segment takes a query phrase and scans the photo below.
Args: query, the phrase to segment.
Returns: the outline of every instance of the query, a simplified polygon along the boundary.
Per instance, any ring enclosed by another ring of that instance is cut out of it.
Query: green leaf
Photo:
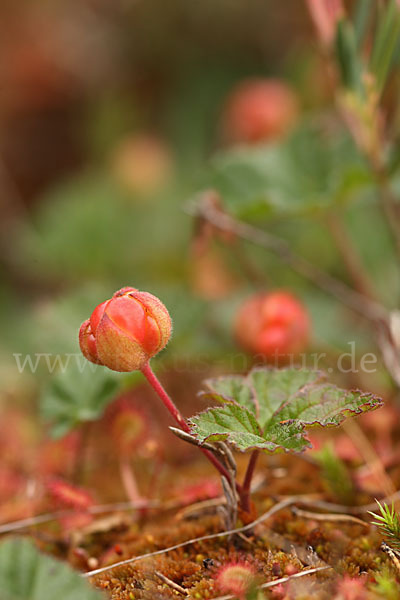
[[[250,410],[256,415],[261,428],[264,429],[278,408],[289,398],[307,384],[314,383],[323,377],[323,373],[315,370],[301,370],[293,368],[283,369],[276,369],[254,368],[245,379],[241,376],[227,377],[206,380],[205,384],[209,391],[202,394],[221,403],[234,401]]]
[[[291,450],[300,452],[311,446],[303,434],[303,427],[299,424],[293,422],[279,425],[278,427],[271,427],[266,434],[263,434],[260,427],[251,411],[242,406],[229,402],[224,407],[208,409],[190,420],[193,434],[202,442],[227,441],[240,451],[244,451],[252,449],[260,449],[270,452],[287,451]]]
[[[369,514],[375,518],[374,524],[380,529],[383,535],[392,546],[398,550],[400,550],[400,518],[395,509],[394,503],[393,502],[391,508],[384,502],[381,504],[377,499],[376,501],[380,511],[380,515],[369,510]]]
[[[370,63],[371,70],[376,76],[378,92],[382,92],[392,64],[395,52],[398,46],[400,33],[400,11],[395,0],[390,0],[386,7],[382,11],[378,23]]]
[[[336,51],[338,63],[340,68],[343,85],[347,88],[359,94],[363,92],[362,76],[363,68],[359,58],[355,33],[351,23],[345,20],[338,21],[336,37]]]
[[[308,215],[331,208],[334,204],[348,201],[373,183],[366,164],[360,156],[351,139],[342,132],[325,131],[321,126],[314,124],[305,124],[287,139],[274,145],[270,144],[253,148],[237,148],[217,155],[211,163],[211,170],[205,183],[219,193],[228,212],[234,216],[251,220],[279,216]]]
[[[102,367],[93,365],[82,358],[81,368],[76,364],[72,363],[62,372],[55,375],[44,390],[40,399],[40,405],[41,413],[44,419],[51,422],[53,426],[52,433],[55,437],[60,437],[75,427],[85,422],[96,420],[101,416],[106,406],[115,396],[118,390],[120,382],[117,375],[112,374]]]
[[[207,390],[201,394],[207,399],[222,404],[222,407],[211,408],[190,419],[193,434],[202,442],[226,440],[241,451],[258,448],[271,452],[280,451],[301,451],[310,445],[303,432],[306,426],[330,426],[339,425],[346,417],[375,409],[382,405],[382,401],[374,395],[357,391],[348,391],[326,382],[324,373],[316,370],[291,368],[277,369],[264,367],[254,369],[246,376],[228,376],[205,381]]]
[[[284,403],[276,413],[271,420],[272,423],[278,423],[283,420],[292,419],[297,419],[307,426],[319,425],[324,427],[327,426],[337,426],[347,417],[362,413],[379,407],[381,404],[380,400],[372,394],[359,391],[348,391],[337,387],[332,384],[325,383],[312,386],[308,386],[301,390]]]
[[[91,587],[89,583],[67,565],[53,558],[40,553],[35,547],[32,542],[26,539],[13,538],[0,543],[0,578],[1,600],[106,600],[104,595]]]
[[[372,11],[374,7],[374,0],[358,0],[355,8],[354,21],[354,27],[357,44],[358,48],[362,46],[365,36],[369,24]]]

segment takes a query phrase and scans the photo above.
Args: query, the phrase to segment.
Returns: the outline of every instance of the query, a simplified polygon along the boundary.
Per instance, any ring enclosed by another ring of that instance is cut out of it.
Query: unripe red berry
[[[282,291],[256,294],[245,301],[237,314],[235,325],[235,335],[240,345],[252,354],[260,355],[268,359],[275,358],[279,355],[287,355],[300,353],[306,346],[309,338],[310,328],[310,321],[307,311],[301,302],[288,292]]]
[[[288,131],[296,119],[298,110],[296,97],[293,91],[283,82],[273,79],[250,79],[239,84],[233,91],[227,103],[224,115],[224,132],[228,140],[233,142],[252,143],[263,142],[279,138]]]
[[[142,369],[149,359],[165,347],[170,337],[172,328],[171,320],[167,309],[161,301],[150,293],[142,292],[130,287],[125,287],[115,293],[111,299],[97,306],[89,319],[82,324],[79,333],[79,340],[81,351],[88,360],[94,363],[103,365],[115,371],[126,372]]]

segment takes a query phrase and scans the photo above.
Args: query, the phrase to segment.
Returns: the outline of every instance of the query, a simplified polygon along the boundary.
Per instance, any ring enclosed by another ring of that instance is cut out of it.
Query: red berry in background
[[[250,79],[242,82],[235,88],[228,99],[223,118],[223,128],[226,139],[235,143],[254,143],[270,141],[279,138],[288,132],[296,120],[298,109],[296,96],[292,90],[283,82],[273,79]]]
[[[310,319],[307,311],[303,304],[290,293],[285,291],[275,291],[277,292],[255,294],[245,301],[238,312],[235,324],[235,335],[237,340],[242,347],[254,355],[259,355],[267,359],[275,359],[280,355],[288,355],[297,354],[306,348],[310,332]]]
[[[142,369],[149,360],[153,356],[165,347],[171,334],[172,326],[169,314],[165,306],[158,298],[147,292],[141,292],[131,287],[125,287],[115,293],[111,299],[104,302],[97,306],[89,319],[82,324],[79,333],[79,340],[81,351],[88,360],[94,363],[102,365],[119,372],[128,372]]]

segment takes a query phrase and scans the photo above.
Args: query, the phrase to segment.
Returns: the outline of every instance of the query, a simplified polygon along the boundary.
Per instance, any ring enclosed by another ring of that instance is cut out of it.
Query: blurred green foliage
[[[299,215],[312,214],[343,204],[356,197],[372,185],[371,175],[365,161],[360,155],[350,137],[334,123],[319,124],[315,122],[305,123],[286,140],[280,143],[251,149],[245,147],[218,155],[212,162],[212,171],[209,180],[222,196],[227,209],[236,216],[259,220],[266,217],[280,217],[293,218]]]
[[[91,363],[80,357],[78,362],[74,355],[69,359],[61,358],[62,371],[58,373],[50,380],[41,397],[41,412],[44,419],[52,423],[52,433],[54,437],[61,437],[73,429],[87,422],[94,421],[101,417],[104,409],[115,396],[121,384],[121,376]]]
[[[39,552],[30,540],[21,538],[14,538],[3,541],[0,545],[0,576],[1,596],[3,600],[43,600],[57,597],[63,600],[100,600],[105,598],[101,592],[95,589],[67,564]]]

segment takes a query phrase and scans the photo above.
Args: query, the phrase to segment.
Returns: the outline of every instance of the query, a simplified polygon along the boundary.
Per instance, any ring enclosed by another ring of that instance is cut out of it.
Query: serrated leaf
[[[378,408],[383,402],[372,394],[345,390],[326,382],[324,373],[316,370],[291,368],[277,369],[264,367],[254,369],[246,376],[234,376],[222,377],[205,381],[207,389],[203,396],[224,406],[209,409],[190,419],[193,434],[201,441],[212,441],[225,440],[231,443],[238,449],[243,451],[253,448],[259,448],[271,452],[284,450],[301,451],[307,447],[308,441],[305,437],[304,430],[306,426],[330,426],[339,425],[346,417]]]
[[[234,398],[236,402],[254,412],[255,400],[250,387],[243,385],[243,376],[226,376],[207,380],[204,382],[209,391],[200,392],[200,395],[204,397],[209,397],[221,403],[231,402]]]
[[[299,423],[289,422],[269,429],[267,434],[263,434],[260,427],[251,411],[240,405],[231,402],[222,407],[211,408],[190,419],[192,431],[201,442],[227,441],[240,451],[245,451],[251,449],[262,449],[270,452],[285,451],[302,451],[311,445],[303,436],[303,428]]]
[[[223,377],[204,381],[209,391],[202,394],[219,403],[234,401],[252,411],[256,416],[261,428],[264,429],[274,414],[282,404],[300,390],[305,385],[316,382],[324,377],[321,371],[291,368],[281,369],[255,368],[245,378],[241,376]]]
[[[67,564],[39,552],[30,540],[15,538],[7,540],[0,544],[0,587],[2,600],[105,600],[105,595],[91,587],[89,583],[76,572],[71,569]]]
[[[299,419],[304,425],[311,426],[317,425],[324,426],[337,426],[348,416],[352,416],[358,414],[377,408],[381,405],[380,400],[372,394],[364,393],[358,390],[352,391],[341,389],[331,384],[327,383],[313,386],[307,386],[286,402],[282,406],[275,414],[270,423],[276,423],[286,419]]]
[[[253,390],[259,406],[259,419],[263,429],[269,424],[271,419],[282,403],[286,401],[290,402],[291,398],[307,385],[314,384],[324,376],[321,371],[291,368],[278,370],[256,368],[249,373],[248,380],[248,384]],[[285,417],[280,420],[287,420]]]

